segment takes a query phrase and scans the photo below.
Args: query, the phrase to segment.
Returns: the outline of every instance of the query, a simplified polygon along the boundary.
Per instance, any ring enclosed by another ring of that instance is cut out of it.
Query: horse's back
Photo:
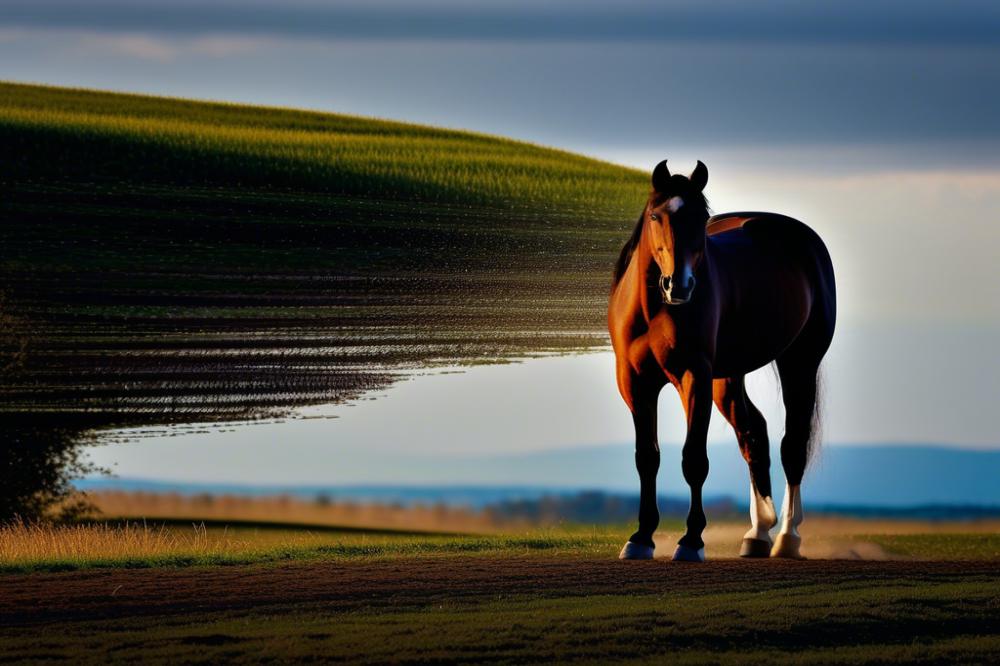
[[[777,213],[763,212],[734,212],[712,216],[708,221],[707,234],[717,246],[738,251],[739,246],[751,247],[775,257],[801,262],[810,272],[816,287],[825,292],[827,297],[834,298],[835,286],[832,263],[829,253],[820,236],[810,227],[797,219]]]
[[[733,212],[711,216],[707,223],[707,235],[716,239],[731,231],[741,230],[755,239],[764,240],[807,241],[815,244],[825,251],[825,246],[819,236],[806,224],[794,218],[782,214],[767,212]]]

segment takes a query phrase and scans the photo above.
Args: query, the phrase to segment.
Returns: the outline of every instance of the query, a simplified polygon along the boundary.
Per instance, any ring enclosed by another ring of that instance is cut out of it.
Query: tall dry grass
[[[193,525],[189,528],[181,529],[147,525],[143,523],[59,525],[17,522],[0,527],[0,568],[27,567],[38,562],[57,562],[71,568],[82,562],[121,563],[147,561],[154,563],[158,560],[182,557],[195,559],[237,553],[255,547],[251,540],[237,537],[227,530],[209,530],[202,526]]]
[[[309,501],[288,496],[258,497],[105,491],[87,495],[103,522],[65,525],[22,522],[0,525],[0,570],[74,569],[86,566],[144,566],[228,563],[284,559],[311,553],[359,555],[378,554],[386,548],[419,550],[448,537],[434,537],[439,533],[478,535],[496,534],[502,527],[489,516],[466,509],[437,506],[402,506]]]
[[[102,491],[88,494],[88,498],[104,517],[129,519],[264,522],[299,526],[336,527],[424,532],[489,533],[495,532],[502,527],[493,517],[466,508],[435,505],[398,506],[390,504],[335,502],[322,497],[312,501],[285,495],[275,496],[195,495],[118,491]]]
[[[0,572],[55,571],[91,568],[131,568],[245,564],[294,560],[422,557],[483,554],[524,556],[536,553],[571,553],[614,556],[623,537],[615,530],[538,528],[509,534],[479,535],[398,534],[383,532],[315,532],[306,530],[242,528],[154,526],[141,523],[64,526],[20,523],[0,526]]]

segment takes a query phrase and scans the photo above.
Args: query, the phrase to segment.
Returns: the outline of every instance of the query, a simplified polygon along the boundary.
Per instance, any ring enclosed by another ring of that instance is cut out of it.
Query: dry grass
[[[46,561],[64,562],[69,566],[78,562],[108,561],[135,562],[150,558],[193,557],[215,556],[251,548],[251,542],[246,539],[239,539],[227,530],[209,530],[200,525],[181,530],[164,527],[151,527],[141,523],[70,525],[57,526],[42,524],[15,523],[0,528],[0,562],[5,566],[29,566],[34,563]]]
[[[137,567],[209,565],[323,558],[393,557],[487,553],[502,555],[534,553],[593,555],[614,559],[631,526],[599,526],[567,525],[544,527],[503,522],[487,512],[440,506],[402,506],[309,501],[288,496],[262,497],[164,494],[104,490],[90,496],[107,523],[59,526],[18,523],[0,527],[0,571],[60,570],[99,567]],[[812,515],[803,527],[803,551],[810,559],[940,559],[979,560],[1000,558],[1000,521],[951,522],[872,520]],[[747,524],[742,520],[714,520],[704,534],[710,560],[735,558]],[[680,520],[664,520],[656,536],[658,556],[669,558],[684,527]]]
[[[384,558],[459,554],[524,555],[533,553],[566,556],[598,556],[613,560],[630,530],[625,526],[565,526],[545,528],[507,529],[502,533],[471,535],[450,535],[326,529],[311,531],[291,523],[284,527],[239,526],[239,518],[230,518],[236,526],[164,525],[151,521],[59,526],[17,523],[0,527],[0,572],[118,567],[122,568],[232,564],[325,558]],[[997,523],[935,523],[849,520],[815,517],[804,531],[803,551],[810,559],[921,560],[994,560],[1000,557],[1000,532]],[[706,549],[711,560],[735,558],[746,524],[725,521],[713,524],[705,533]],[[669,522],[656,534],[658,556],[669,558],[684,527],[678,522]],[[267,515],[259,509],[271,503],[254,499],[259,516]],[[178,507],[194,506],[180,501]],[[158,506],[170,506],[164,499]]]
[[[213,521],[233,521],[263,523],[279,523],[294,526],[313,526],[429,532],[494,533],[501,527],[492,517],[469,509],[448,507],[441,505],[427,506],[419,505],[403,507],[394,505],[327,501],[322,499],[313,501],[287,496],[260,497],[225,495],[184,495],[173,493],[102,491],[87,495],[103,517],[129,519]]]
[[[477,550],[511,545],[507,537],[495,542],[488,536],[442,536],[447,534],[484,535],[498,532],[500,525],[489,516],[466,509],[437,506],[403,506],[308,501],[288,496],[262,497],[163,494],[109,491],[87,495],[104,523],[65,525],[21,523],[0,526],[0,570],[73,569],[84,567],[186,566],[193,564],[219,564],[327,556],[372,556],[470,549]]]
[[[135,568],[262,563],[292,560],[422,557],[444,555],[471,555],[520,556],[536,553],[614,556],[623,537],[614,530],[554,529],[534,529],[514,534],[481,536],[351,531],[312,531],[294,528],[222,527],[156,525],[138,522],[115,524],[55,525],[15,523],[0,527],[0,572],[54,571],[90,568]]]

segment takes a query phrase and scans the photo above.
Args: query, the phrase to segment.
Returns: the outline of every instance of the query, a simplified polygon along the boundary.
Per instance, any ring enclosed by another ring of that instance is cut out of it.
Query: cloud
[[[269,38],[238,35],[228,35],[221,34],[201,37],[190,40],[188,47],[188,51],[193,54],[211,57],[228,57],[257,51],[261,49],[277,45],[277,40]]]
[[[96,51],[136,58],[164,62],[171,61],[178,55],[179,51],[174,43],[170,40],[143,34],[120,33],[106,34],[87,32],[78,35],[78,46],[85,51],[92,52]]]
[[[335,39],[514,40],[527,41],[700,41],[744,43],[797,43],[997,45],[1000,32],[1000,7],[984,0],[955,0],[946,4],[924,0],[843,0],[834,4],[773,0],[750,3],[737,2],[699,3],[686,1],[601,3],[560,1],[544,3],[379,2],[326,4],[269,0],[235,3],[231,1],[197,2],[150,0],[143,2],[100,1],[83,3],[66,0],[11,0],[0,5],[0,20],[8,25],[131,32],[156,30],[160,32],[189,34],[229,32]]]
[[[172,62],[185,57],[224,58],[243,55],[278,45],[281,41],[267,36],[252,36],[232,34],[209,34],[193,36],[170,35],[142,32],[124,32],[66,29],[4,28],[0,30],[0,43],[10,44],[44,38],[57,38],[65,44],[72,44],[77,51],[87,55],[94,54],[103,54],[163,63]]]

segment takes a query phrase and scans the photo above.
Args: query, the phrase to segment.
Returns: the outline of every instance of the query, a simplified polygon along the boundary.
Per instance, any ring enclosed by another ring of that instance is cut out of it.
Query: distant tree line
[[[552,524],[561,522],[605,524],[632,522],[637,512],[639,501],[638,495],[608,493],[601,491],[583,491],[570,494],[554,494],[535,499],[524,499],[503,501],[487,506],[485,512],[498,522],[527,522],[535,524]],[[730,516],[745,510],[729,498],[717,498],[705,502],[705,511],[716,517]],[[685,517],[688,510],[688,501],[660,496],[657,503],[663,517]]]

